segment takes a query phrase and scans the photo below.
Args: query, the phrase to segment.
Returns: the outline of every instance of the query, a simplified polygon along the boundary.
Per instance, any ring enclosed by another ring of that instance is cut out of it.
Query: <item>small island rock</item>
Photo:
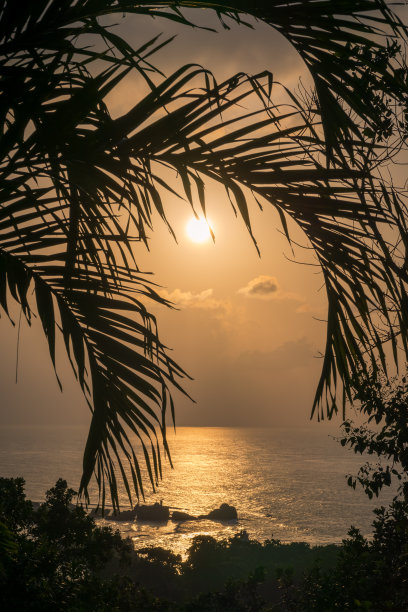
[[[136,505],[134,511],[138,520],[143,521],[163,522],[167,522],[170,516],[169,507],[163,505],[156,502],[152,505]]]
[[[237,511],[235,507],[230,505],[224,502],[219,508],[211,511],[205,517],[214,520],[223,520],[221,521],[237,520],[238,518]]]

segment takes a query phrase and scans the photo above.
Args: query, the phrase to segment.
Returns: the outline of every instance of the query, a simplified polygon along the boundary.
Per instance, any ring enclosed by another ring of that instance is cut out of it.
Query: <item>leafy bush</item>
[[[348,446],[358,453],[378,457],[376,464],[368,462],[361,467],[357,476],[349,475],[348,484],[354,488],[358,482],[370,498],[378,495],[383,486],[390,486],[393,479],[400,481],[399,494],[407,498],[408,492],[408,377],[396,378],[389,380],[380,368],[366,375],[360,374],[354,381],[355,394],[354,401],[359,403],[358,411],[366,418],[366,422],[359,426],[355,425],[351,419],[347,419],[342,425],[344,435],[340,440],[341,446]]]
[[[338,561],[334,569],[328,573],[317,568],[307,571],[301,583],[296,585],[289,581],[285,586],[286,605],[277,609],[290,611],[294,610],[326,612],[341,610],[369,610],[373,612],[382,612],[386,610],[402,612],[408,609],[408,504],[404,501],[395,501],[388,509],[380,508],[375,511],[377,517],[373,524],[374,531],[372,540],[365,539],[357,528],[351,528],[339,551]]]
[[[115,574],[107,578],[102,576],[101,570],[114,560],[122,566],[129,562],[132,549],[130,542],[121,539],[119,532],[113,532],[111,528],[96,526],[94,520],[80,508],[70,504],[76,492],[67,487],[67,482],[61,479],[46,493],[46,502],[36,510],[24,497],[24,479],[0,478],[0,520],[3,528],[0,534],[1,558],[3,562],[3,571],[0,575],[0,608],[5,611],[46,612],[116,611],[166,609],[128,577]]]

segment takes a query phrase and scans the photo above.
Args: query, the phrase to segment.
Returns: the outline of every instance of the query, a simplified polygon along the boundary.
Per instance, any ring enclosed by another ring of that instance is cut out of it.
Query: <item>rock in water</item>
[[[238,518],[237,511],[235,507],[230,505],[224,502],[219,508],[211,511],[205,517],[214,520],[222,520],[226,521],[233,520],[237,520]]]
[[[135,506],[135,512],[138,520],[144,521],[163,522],[167,522],[170,514],[168,506],[164,506],[156,502],[155,504],[151,505],[139,505]]]

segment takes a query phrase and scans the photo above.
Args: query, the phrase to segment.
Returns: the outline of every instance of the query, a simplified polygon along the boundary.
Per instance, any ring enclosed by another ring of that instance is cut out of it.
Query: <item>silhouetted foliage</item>
[[[402,377],[389,380],[378,367],[368,377],[362,374],[354,382],[355,393],[354,402],[356,409],[366,420],[362,425],[355,425],[351,419],[347,419],[342,425],[343,436],[340,440],[342,446],[352,448],[354,452],[376,458],[375,463],[368,462],[360,468],[357,476],[349,475],[348,484],[354,488],[358,482],[370,498],[374,495],[378,496],[383,486],[390,486],[393,480],[397,480],[399,484],[399,494],[408,500],[408,380],[406,375]]]
[[[126,585],[120,581],[104,581],[99,578],[99,572],[114,555],[123,563],[130,554],[131,546],[121,539],[118,533],[106,528],[96,527],[94,521],[79,507],[70,505],[75,492],[67,487],[66,481],[60,479],[48,493],[46,501],[36,511],[30,502],[26,502],[23,490],[24,479],[2,479],[0,481],[0,519],[14,536],[15,552],[5,565],[5,575],[1,578],[0,605],[3,610],[15,610],[38,611],[108,609],[110,601],[115,602],[123,590],[123,602],[126,598]],[[131,583],[128,595],[135,605],[140,594]]]
[[[320,567],[306,573],[304,579],[297,585],[290,579],[283,585],[285,606],[276,608],[277,610],[310,612],[314,611],[329,612],[340,610],[368,610],[372,612],[383,612],[387,610],[402,612],[408,608],[408,504],[403,501],[394,501],[389,509],[381,508],[375,511],[377,517],[373,524],[373,539],[365,539],[357,528],[351,528],[339,551],[338,562],[330,572],[326,572]]]

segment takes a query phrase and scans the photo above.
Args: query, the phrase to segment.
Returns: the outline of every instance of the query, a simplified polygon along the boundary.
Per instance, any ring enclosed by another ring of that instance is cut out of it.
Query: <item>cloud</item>
[[[310,312],[310,307],[303,297],[293,292],[285,292],[281,290],[277,279],[273,276],[261,275],[249,281],[246,286],[239,289],[237,293],[249,298],[261,300],[277,300],[281,301],[285,300],[293,302],[297,304],[295,312],[298,313]]]
[[[190,291],[183,291],[177,288],[170,292],[163,290],[160,292],[161,296],[172,303],[181,308],[196,308],[208,310],[226,310],[228,305],[226,301],[217,299],[213,297],[213,289],[211,288],[202,291],[198,293],[194,293]]]
[[[248,282],[246,286],[239,289],[238,293],[246,296],[247,297],[261,299],[270,299],[276,296],[279,290],[279,286],[278,282],[276,278],[272,276],[261,275],[255,278]]]

